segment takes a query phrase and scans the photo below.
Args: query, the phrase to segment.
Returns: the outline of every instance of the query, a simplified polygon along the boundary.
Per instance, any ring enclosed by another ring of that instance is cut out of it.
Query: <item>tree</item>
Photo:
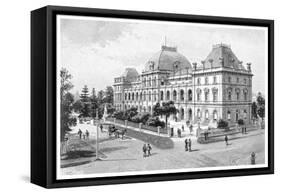
[[[154,116],[160,116],[158,115],[165,116],[165,125],[167,130],[168,117],[170,117],[170,115],[176,114],[178,111],[175,106],[173,101],[168,101],[170,102],[163,102],[161,106],[160,105],[158,102],[153,108],[153,112]]]
[[[88,102],[89,102],[89,93],[87,85],[85,85],[82,89],[80,96],[80,99],[83,103]]]
[[[82,89],[80,96],[80,99],[82,103],[82,107],[80,116],[83,117],[89,117],[90,115],[90,102],[89,93],[87,85],[85,85]]]
[[[98,92],[97,99],[99,105],[100,105],[104,103],[104,98],[105,94],[103,90],[101,90]]]
[[[258,115],[257,114],[257,103],[254,101],[252,104],[252,115],[253,119],[257,119]]]
[[[114,92],[112,87],[111,86],[107,86],[105,91],[104,102],[109,104],[113,104],[113,96]]]
[[[90,107],[91,111],[91,116],[92,118],[96,118],[96,111],[98,110],[99,113],[98,107],[99,109],[99,106],[95,90],[95,87],[94,89],[93,87],[92,92],[90,99],[90,102],[91,106],[90,104],[91,109]]]
[[[61,105],[61,141],[64,141],[65,135],[71,131],[71,126],[75,126],[76,124],[76,119],[71,116],[71,115],[73,108],[74,97],[73,96],[69,91],[73,88],[73,86],[70,80],[71,80],[72,77],[70,73],[64,68],[62,68],[60,72],[61,84],[60,91]]]
[[[264,119],[265,115],[265,101],[264,96],[263,98],[260,92],[258,93],[257,102],[257,112],[258,116],[262,118],[262,120]]]
[[[83,109],[83,104],[81,100],[79,99],[77,100],[73,103],[73,110],[78,113],[81,113],[82,107]]]

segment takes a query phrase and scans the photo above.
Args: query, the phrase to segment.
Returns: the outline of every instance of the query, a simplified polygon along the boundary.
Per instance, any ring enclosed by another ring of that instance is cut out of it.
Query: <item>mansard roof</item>
[[[226,67],[238,70],[245,70],[245,68],[242,64],[242,60],[241,62],[236,56],[231,49],[230,45],[222,44],[223,43],[214,45],[213,46],[212,50],[204,61],[202,61],[202,66],[206,69],[213,67],[213,68],[220,67]]]

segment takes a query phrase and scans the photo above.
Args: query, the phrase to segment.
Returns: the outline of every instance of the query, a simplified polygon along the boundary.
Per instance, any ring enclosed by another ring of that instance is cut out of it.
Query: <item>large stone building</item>
[[[160,51],[151,57],[144,66],[144,69],[140,75],[134,68],[126,68],[124,73],[121,76],[114,79],[114,105],[117,110],[125,110],[135,106],[139,112],[148,112],[152,114],[153,107],[157,102],[174,101],[176,107],[179,111],[178,114],[171,118],[180,121],[190,121],[195,123],[199,121],[204,125],[215,123],[221,118],[228,121],[233,125],[239,118],[244,119],[246,123],[250,123],[251,117],[252,81],[251,63],[247,63],[246,69],[235,55],[229,45],[221,44],[216,44],[212,49],[208,56],[199,64],[195,63],[191,64],[186,57],[179,53],[175,47],[162,46]]]

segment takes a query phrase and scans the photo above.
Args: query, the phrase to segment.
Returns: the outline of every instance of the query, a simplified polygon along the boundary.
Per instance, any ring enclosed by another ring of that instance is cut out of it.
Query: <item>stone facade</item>
[[[241,117],[246,123],[250,123],[251,117],[252,82],[251,64],[247,63],[246,69],[232,51],[229,45],[222,44],[214,45],[209,55],[199,64],[195,63],[191,64],[184,56],[177,52],[177,48],[174,47],[162,46],[161,51],[155,54],[145,65],[144,71],[140,74],[133,68],[127,68],[121,76],[114,79],[114,105],[117,110],[125,110],[133,107],[137,107],[139,112],[148,112],[152,114],[153,106],[158,102],[162,102],[172,100],[179,111],[179,113],[171,118],[180,121],[184,121],[199,122],[208,125],[212,123],[216,123],[221,118],[228,121],[231,124],[235,124]]]

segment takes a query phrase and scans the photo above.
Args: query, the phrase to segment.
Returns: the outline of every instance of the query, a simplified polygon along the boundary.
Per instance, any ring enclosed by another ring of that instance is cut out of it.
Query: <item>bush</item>
[[[238,122],[238,125],[244,125],[244,120],[242,119],[240,119],[236,122]]]
[[[218,122],[218,127],[217,128],[223,129],[228,128],[228,122],[222,119],[221,118]]]
[[[150,117],[147,122],[147,125],[157,127],[159,126],[163,128],[165,127],[165,122],[162,121],[158,118],[160,117]]]
[[[140,113],[131,118],[131,120],[132,122],[141,123],[145,124],[149,118],[150,116],[150,114],[148,113]]]
[[[126,120],[126,116],[124,111],[118,111],[114,112],[112,116],[117,119],[122,120]]]

